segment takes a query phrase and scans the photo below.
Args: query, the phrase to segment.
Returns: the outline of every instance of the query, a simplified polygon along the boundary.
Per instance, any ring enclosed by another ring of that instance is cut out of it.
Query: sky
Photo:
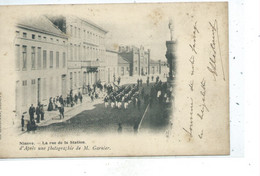
[[[166,40],[170,40],[170,32],[168,27],[169,19],[170,17],[164,14],[164,11],[160,8],[153,8],[135,7],[131,8],[123,6],[122,8],[108,8],[110,9],[91,8],[87,9],[88,13],[84,17],[99,25],[108,31],[106,38],[106,45],[111,47],[115,47],[119,45],[133,45],[138,47],[143,46],[147,49],[151,49],[151,60],[166,60],[165,56],[166,50],[166,46],[165,44]]]

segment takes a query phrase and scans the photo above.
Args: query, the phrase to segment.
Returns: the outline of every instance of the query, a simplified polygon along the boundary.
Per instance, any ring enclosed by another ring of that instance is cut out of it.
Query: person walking
[[[44,113],[44,108],[42,104],[40,107],[40,110],[41,120],[44,120],[44,115],[45,111]]]
[[[81,105],[82,103],[83,97],[81,93],[79,91],[79,97]]]
[[[36,108],[36,112],[37,118],[36,119],[37,121],[35,122],[40,123],[40,109],[39,104]]]
[[[35,108],[32,103],[29,109],[30,121],[31,121],[31,123],[34,118]]]
[[[118,85],[120,85],[121,78],[119,76],[117,81],[118,83]]]
[[[21,121],[22,131],[24,131],[24,115],[22,115]]]
[[[65,106],[61,105],[60,110],[60,118],[63,118],[64,120],[64,107]]]
[[[145,82],[147,82],[147,86],[149,86],[149,77],[147,77],[147,81]]]

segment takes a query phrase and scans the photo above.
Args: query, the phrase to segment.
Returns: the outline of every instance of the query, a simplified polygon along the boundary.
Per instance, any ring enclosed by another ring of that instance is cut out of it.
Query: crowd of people
[[[32,103],[28,111],[29,112],[30,120],[27,122],[26,127],[28,132],[30,131],[34,131],[38,128],[37,127],[36,123],[40,123],[41,120],[44,120],[44,113],[45,115],[43,104],[38,103],[38,104],[35,108],[33,104]],[[22,131],[24,131],[25,123],[24,115],[23,113],[21,120]],[[36,114],[36,119],[35,117]]]
[[[117,81],[117,84],[113,83],[107,84],[102,84],[101,81],[97,81],[97,83],[91,86],[89,85],[85,86],[84,94],[88,95],[92,102],[96,99],[104,97],[105,108],[109,108],[107,107],[122,109],[127,109],[131,102],[135,108],[136,106],[140,111],[142,101],[144,105],[150,104],[151,107],[156,100],[161,106],[166,102],[170,102],[172,98],[172,88],[167,88],[167,82],[163,83],[157,75],[155,82],[148,91],[145,91],[142,78],[138,78],[136,84],[128,85],[124,85],[120,86],[120,77]],[[72,107],[77,104],[83,102],[83,96],[81,92],[74,94],[71,89],[67,96],[64,99],[62,95],[54,97],[49,97],[49,102],[47,107],[47,111],[59,111],[60,119],[64,118],[64,107]],[[36,123],[40,123],[41,120],[44,120],[44,109],[43,104],[38,103],[37,107],[33,107],[33,103],[29,109],[30,119],[27,124],[27,131],[36,131],[37,127]],[[25,120],[24,121],[24,114],[22,117],[22,130],[24,130]],[[150,77],[147,77],[146,83],[148,87],[150,83]],[[153,82],[154,78],[152,75],[151,79]],[[36,114],[36,118],[34,117]]]

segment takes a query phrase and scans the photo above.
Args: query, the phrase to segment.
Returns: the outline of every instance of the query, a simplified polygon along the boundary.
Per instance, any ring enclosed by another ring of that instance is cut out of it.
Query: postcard
[[[153,3],[117,4],[4,6],[0,6],[0,54],[0,158],[50,157],[143,156],[200,155],[228,155],[230,151],[229,118],[229,81],[228,2],[199,3]]]

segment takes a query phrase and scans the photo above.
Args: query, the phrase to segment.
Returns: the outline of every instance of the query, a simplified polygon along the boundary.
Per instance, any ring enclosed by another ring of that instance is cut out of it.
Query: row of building
[[[52,16],[41,16],[36,18],[22,20],[16,26],[15,49],[15,65],[17,74],[16,85],[16,112],[19,114],[27,110],[31,103],[35,105],[39,102],[47,104],[50,97],[61,96],[66,97],[71,89],[74,93],[81,92],[86,85],[92,85],[99,81],[103,83],[110,83],[116,81],[119,76],[122,80],[126,77],[133,77],[153,75],[162,75],[167,73],[166,62],[156,61],[151,59],[150,49],[145,50],[144,47],[128,46],[121,46],[118,48],[110,49],[106,47],[106,34],[109,32],[89,20],[76,17]]]

